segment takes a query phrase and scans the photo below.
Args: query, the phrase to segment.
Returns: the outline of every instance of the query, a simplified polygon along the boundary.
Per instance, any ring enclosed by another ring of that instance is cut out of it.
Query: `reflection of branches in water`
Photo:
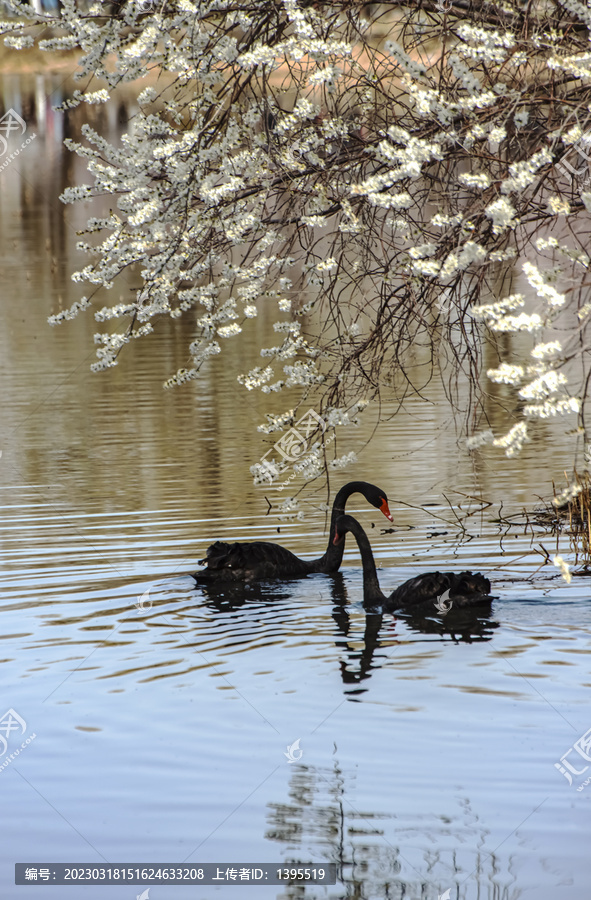
[[[357,810],[348,797],[355,794],[354,773],[345,772],[336,759],[332,768],[301,766],[292,768],[288,803],[268,803],[268,826],[265,837],[284,845],[285,865],[295,865],[316,860],[337,863],[337,887],[328,889],[330,898],[365,900],[434,900],[438,893],[451,887],[454,900],[464,900],[475,895],[484,900],[517,900],[521,892],[514,885],[511,857],[505,863],[496,855],[485,850],[488,831],[481,826],[467,799],[458,800],[459,808],[454,816],[438,814],[406,816],[404,825],[390,804],[388,812]],[[287,884],[277,900],[315,899],[326,896],[326,888]],[[396,818],[396,831],[393,837],[391,824]]]
[[[299,766],[291,772],[289,803],[269,803],[268,826],[265,837],[285,845],[290,859],[302,856],[337,863],[337,879],[349,886],[355,882],[350,873],[359,869],[366,872],[379,866],[382,871],[387,868],[392,876],[398,874],[401,868],[397,849],[385,845],[386,857],[382,858],[385,846],[372,844],[367,839],[383,836],[380,820],[392,818],[392,814],[364,813],[348,808],[345,798],[347,788],[354,776],[346,776],[336,760],[332,769],[316,767]],[[288,886],[283,898],[303,897],[299,885]],[[357,893],[351,894],[346,896],[366,896]]]

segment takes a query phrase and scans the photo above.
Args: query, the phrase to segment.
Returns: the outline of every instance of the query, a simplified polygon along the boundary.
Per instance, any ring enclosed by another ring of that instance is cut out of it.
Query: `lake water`
[[[478,618],[365,616],[358,548],[349,538],[342,574],[254,587],[219,596],[198,589],[190,575],[213,539],[270,539],[312,559],[326,545],[325,490],[312,486],[300,494],[306,519],[281,521],[267,509],[268,488],[254,487],[249,469],[268,448],[257,429],[269,399],[237,386],[236,375],[257,364],[257,343],[274,320],[262,309],[249,338],[214,360],[195,383],[164,392],[163,380],[186,363],[191,322],[160,322],[155,335],[130,347],[115,370],[92,376],[94,321],[88,314],[52,330],[45,320],[81,296],[69,273],[87,261],[76,250],[77,233],[90,211],[60,205],[57,195],[83,171],[60,147],[59,138],[77,127],[52,114],[41,100],[62,90],[63,77],[3,77],[4,108],[19,108],[37,137],[0,176],[1,404],[0,412],[2,708],[18,715],[0,766],[25,742],[21,752],[0,769],[4,825],[0,862],[0,898],[142,897],[147,885],[61,887],[50,884],[14,885],[15,862],[219,864],[337,864],[338,880],[334,886],[151,886],[148,900],[235,898],[400,898],[420,900],[579,900],[588,896],[591,879],[588,845],[591,784],[579,791],[591,769],[573,745],[591,729],[590,590],[585,577],[566,584],[534,549],[539,542],[555,553],[551,536],[502,535],[494,521],[502,500],[505,512],[533,505],[565,467],[565,438],[550,427],[512,463],[492,452],[471,457],[457,446],[455,426],[439,388],[431,388],[432,404],[416,398],[370,436],[377,413],[369,409],[359,430],[337,429],[339,452],[357,451],[358,463],[331,476],[331,501],[342,482],[358,478],[376,482],[389,494],[395,529],[357,495],[350,504],[371,537],[384,591],[421,570],[474,567],[490,576],[496,598],[490,615]],[[466,494],[494,504],[465,522],[471,539],[462,541],[450,503],[469,507]],[[129,107],[105,111],[105,128],[116,132]],[[571,785],[555,764],[576,768]]]

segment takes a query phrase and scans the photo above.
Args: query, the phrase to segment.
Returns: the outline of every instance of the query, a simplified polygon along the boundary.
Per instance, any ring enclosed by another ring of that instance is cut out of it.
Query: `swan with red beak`
[[[375,485],[361,481],[353,481],[343,486],[336,495],[333,503],[328,544],[323,556],[313,560],[303,560],[278,544],[262,541],[229,543],[216,540],[207,550],[205,559],[199,561],[207,567],[193,576],[197,582],[205,584],[242,581],[250,582],[271,579],[295,579],[314,573],[335,574],[341,565],[345,541],[336,542],[336,522],[344,514],[347,500],[354,493],[361,493],[371,505],[392,522],[393,518],[390,512],[386,493]]]

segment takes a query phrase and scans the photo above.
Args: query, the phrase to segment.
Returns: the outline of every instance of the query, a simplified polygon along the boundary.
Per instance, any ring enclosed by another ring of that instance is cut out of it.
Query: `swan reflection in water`
[[[341,656],[339,664],[342,682],[348,687],[360,684],[394,658],[395,647],[423,640],[417,635],[423,635],[427,644],[438,638],[451,641],[457,644],[490,641],[499,623],[491,619],[491,607],[454,608],[444,613],[423,609],[413,611],[402,610],[387,614],[367,612],[364,618],[363,637],[359,634],[359,616],[354,614],[350,603],[349,592],[342,573],[338,572],[333,576],[311,576],[307,582],[318,584],[320,598],[326,598],[327,580],[333,605],[331,614],[336,626],[335,645]],[[302,582],[285,582],[269,581],[248,585],[231,583],[200,585],[198,589],[205,599],[205,606],[217,615],[232,612],[248,604],[257,603],[259,616],[265,608],[271,610],[278,601],[289,601],[297,585],[301,588]],[[366,688],[346,691],[348,695],[364,693]]]
[[[419,642],[421,638],[409,636],[408,633],[439,637],[457,643],[466,643],[490,641],[500,624],[492,619],[490,607],[453,608],[443,615],[421,609],[416,611],[400,610],[393,614],[367,611],[365,618],[362,647],[359,633],[351,633],[354,625],[347,602],[347,591],[342,574],[338,573],[334,578],[332,597],[334,604],[332,616],[340,633],[346,640],[335,640],[335,645],[344,652],[345,658],[340,663],[342,681],[346,685],[358,684],[371,677],[374,670],[379,669],[393,657],[393,647]],[[356,691],[347,691],[348,694],[363,693],[364,689]],[[402,637],[399,626],[408,632]],[[426,643],[434,642],[427,638]]]

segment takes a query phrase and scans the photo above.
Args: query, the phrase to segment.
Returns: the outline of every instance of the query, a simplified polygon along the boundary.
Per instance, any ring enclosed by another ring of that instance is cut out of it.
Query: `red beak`
[[[394,521],[389,509],[388,502],[384,499],[381,506],[380,507],[380,511],[392,522]]]
[[[335,535],[333,539],[333,543],[334,545],[338,545],[341,541],[342,540],[341,536],[337,533],[335,533]]]

